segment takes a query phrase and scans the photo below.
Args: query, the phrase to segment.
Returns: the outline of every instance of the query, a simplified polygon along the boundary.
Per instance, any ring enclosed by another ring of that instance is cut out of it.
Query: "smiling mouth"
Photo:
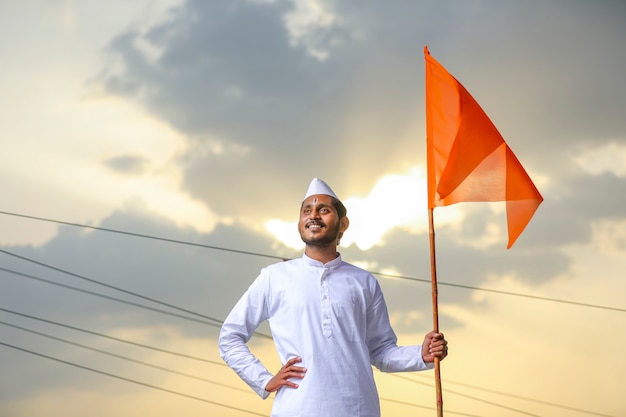
[[[307,225],[307,229],[310,230],[320,230],[325,225],[318,223],[311,223]]]

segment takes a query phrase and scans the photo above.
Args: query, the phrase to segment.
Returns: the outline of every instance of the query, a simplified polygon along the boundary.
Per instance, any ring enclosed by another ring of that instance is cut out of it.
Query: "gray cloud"
[[[129,33],[118,37],[112,44],[112,50],[119,54],[126,68],[124,73],[109,77],[106,81],[111,91],[140,96],[152,110],[189,135],[194,141],[227,143],[222,154],[207,153],[190,158],[185,183],[194,194],[208,201],[219,211],[237,210],[250,214],[244,202],[261,198],[266,189],[263,184],[300,184],[337,167],[370,166],[371,170],[355,172],[351,177],[373,180],[395,152],[387,152],[406,128],[405,124],[414,118],[416,92],[406,89],[405,76],[416,72],[407,66],[401,75],[397,73],[398,58],[388,62],[383,58],[373,68],[367,43],[354,41],[348,29],[336,28],[324,38],[342,40],[326,61],[319,61],[310,56],[304,48],[291,46],[281,19],[286,10],[283,2],[271,5],[235,2],[220,6],[199,2],[188,2],[173,19],[145,34]],[[150,64],[133,43],[139,36],[165,49],[157,63]],[[237,189],[241,194],[230,195],[228,200],[215,201],[208,190]],[[358,137],[346,138],[346,130],[362,124]],[[244,146],[248,153],[229,153],[229,144]],[[294,173],[286,179],[283,172]],[[366,113],[357,116],[355,109]],[[277,211],[282,208],[269,202]]]
[[[465,85],[492,118],[526,168],[547,176],[559,184],[557,196],[544,193],[545,200],[513,251],[504,252],[469,249],[455,243],[456,233],[466,240],[485,234],[492,219],[483,209],[473,210],[460,231],[441,230],[442,274],[470,285],[481,285],[489,274],[515,273],[522,280],[536,285],[568,271],[572,261],[553,246],[588,242],[591,236],[590,218],[622,218],[618,209],[624,193],[605,194],[607,190],[622,190],[624,181],[613,176],[585,176],[573,162],[574,150],[622,139],[626,118],[618,117],[626,96],[624,83],[616,83],[616,67],[626,67],[626,52],[621,46],[625,5],[610,1],[597,8],[584,2],[536,4],[463,2],[435,4],[428,2],[329,2],[324,4],[339,18],[333,25],[310,35],[318,47],[329,51],[328,59],[320,61],[307,52],[306,44],[292,45],[283,18],[292,8],[291,2],[259,3],[240,1],[215,4],[190,0],[172,13],[169,19],[145,32],[127,32],[115,38],[109,49],[126,68],[103,79],[111,91],[136,99],[188,136],[192,150],[179,161],[185,170],[184,187],[219,213],[265,219],[269,217],[293,219],[296,213],[289,201],[298,201],[311,176],[323,176],[340,192],[345,188],[367,192],[373,181],[400,163],[424,163],[423,139],[405,135],[412,128],[423,126],[424,101],[422,46],[428,44],[434,56]],[[364,253],[354,247],[344,249],[353,260],[386,260],[380,265],[429,277],[427,239],[395,230],[386,237],[386,244]],[[138,41],[148,42],[163,52],[157,60],[150,60],[137,45]],[[468,302],[467,293],[455,292],[454,301]],[[615,200],[597,210],[592,202]],[[250,238],[242,234],[240,243]]]
[[[110,92],[135,101],[180,132],[189,142],[189,152],[178,160],[184,172],[184,188],[221,215],[252,218],[260,223],[270,218],[295,219],[299,202],[311,177],[322,176],[341,195],[366,193],[380,176],[424,162],[423,44],[464,84],[488,113],[526,168],[550,179],[550,190],[542,190],[545,200],[513,250],[505,251],[504,245],[481,250],[459,244],[486,234],[493,215],[483,208],[470,209],[461,230],[442,227],[436,231],[440,281],[487,288],[489,277],[510,274],[533,289],[568,273],[574,261],[558,247],[590,242],[593,220],[622,220],[626,180],[611,174],[588,175],[571,161],[576,150],[593,148],[612,141],[624,144],[626,93],[622,72],[626,67],[625,30],[626,5],[622,2],[483,2],[345,1],[327,4],[339,19],[331,26],[314,29],[300,44],[292,45],[282,17],[293,8],[289,1],[266,3],[233,0],[226,2],[187,1],[172,11],[168,19],[144,32],[133,28],[113,38],[107,50],[114,62],[100,79]],[[275,259],[61,226],[53,239],[41,247],[11,247],[7,250],[221,320],[261,269]],[[156,313],[0,272],[0,303],[3,307],[105,333],[131,329],[148,332],[148,344],[165,345],[172,341],[162,328],[169,327],[197,340],[209,341],[217,336],[217,328]],[[104,220],[100,226],[288,258],[300,255],[267,235],[240,224],[221,225],[206,235],[143,212],[117,211]],[[67,367],[10,350],[3,358],[2,370],[12,378],[0,379],[0,399],[26,395],[40,386],[67,387],[99,386],[101,376],[68,372]],[[346,261],[372,262],[378,271],[392,268],[403,275],[430,279],[428,238],[396,229],[384,236],[385,244],[363,251],[354,246],[341,249]],[[392,313],[401,316],[417,309],[423,317],[396,325],[397,332],[430,329],[430,284],[379,277]],[[0,326],[3,339],[76,362],[94,365],[94,355]],[[3,267],[141,303],[149,302],[0,254]],[[40,323],[3,314],[7,321],[131,355],[146,354]],[[470,290],[440,285],[440,301],[470,309],[487,308],[472,298]],[[147,161],[140,156],[122,155],[103,162],[108,168],[127,174],[145,172]],[[95,365],[123,375],[125,363],[112,361]],[[317,60],[307,48],[312,46],[329,52],[327,60]],[[145,54],[142,43],[163,52],[157,59]],[[442,312],[442,328],[458,326]],[[218,359],[215,351],[200,354]]]
[[[277,256],[287,258],[300,256],[299,252],[284,247],[269,237],[238,226],[220,226],[210,234],[202,235],[146,213],[128,211],[115,213],[101,223],[101,227],[161,237],[246,252],[242,253],[198,247],[101,231],[86,231],[80,228],[60,226],[58,236],[41,248],[21,247],[3,248],[9,251],[57,268],[174,305],[220,320],[224,318],[263,266],[279,260],[253,254]],[[5,308],[102,333],[113,334],[121,329],[150,328],[156,333],[150,337],[159,337],[157,328],[170,327],[191,338],[212,339],[217,336],[217,328],[79,292],[73,291],[0,271],[3,282],[0,304]],[[514,271],[520,279],[533,284],[543,282],[568,266],[563,256],[553,252],[539,253],[533,250],[487,253],[458,246],[444,228],[438,243],[440,281],[473,286],[483,285],[489,273],[501,274]],[[385,238],[387,244],[363,251],[354,246],[341,249],[345,259],[351,262],[367,261],[377,265],[377,272],[393,268],[403,275],[429,280],[430,275],[427,236],[395,231]],[[412,322],[398,322],[396,331],[411,331],[430,328],[430,284],[378,276],[392,312],[400,315],[417,310],[423,318]],[[3,267],[79,288],[180,314],[186,313],[101,286],[65,273],[40,266],[2,254]],[[69,331],[35,321],[3,314],[8,321],[90,345],[100,346],[103,341],[96,337]],[[441,287],[442,301],[477,307],[470,297],[471,291],[445,286]],[[69,347],[56,343],[50,346],[44,344],[47,354],[66,355]],[[34,336],[21,335],[29,346],[39,346]],[[443,317],[441,322],[451,329],[454,324]],[[75,382],[70,378],[67,382],[69,387]]]
[[[139,174],[144,173],[148,165],[148,160],[140,156],[128,155],[118,156],[109,158],[104,161],[104,165],[113,170],[123,174]]]
[[[185,168],[184,187],[219,213],[258,216],[250,202],[265,200],[266,209],[288,219],[288,209],[279,201],[267,198],[268,190],[275,190],[287,200],[297,200],[308,179],[330,172],[332,183],[366,192],[376,178],[402,164],[424,163],[422,139],[405,136],[411,126],[423,126],[423,75],[422,46],[429,43],[432,53],[476,96],[528,170],[563,179],[576,172],[571,153],[562,150],[594,140],[595,147],[610,140],[622,140],[626,118],[620,117],[626,95],[624,83],[616,83],[616,69],[626,67],[626,51],[620,46],[626,30],[621,23],[626,13],[623,3],[606,1],[601,8],[584,2],[537,4],[460,2],[434,5],[427,2],[355,2],[327,3],[339,18],[334,25],[323,29],[317,45],[330,50],[329,59],[320,62],[308,53],[305,44],[292,45],[282,17],[293,7],[289,2],[261,3],[240,1],[221,3],[187,1],[169,19],[145,32],[127,32],[117,37],[109,48],[126,69],[103,78],[110,91],[133,97],[181,131],[195,144],[187,157],[181,160]],[[136,43],[140,39],[163,51],[156,61],[149,60]]]
[[[504,241],[485,250],[470,247],[458,244],[459,236],[467,240],[483,235],[482,226],[486,225],[489,214],[472,213],[465,223],[473,232],[462,230],[460,236],[458,230],[451,230],[447,227],[439,227],[436,231],[436,244],[437,270],[441,296],[448,303],[462,305],[467,308],[481,308],[472,297],[473,291],[466,288],[456,288],[455,285],[485,288],[494,288],[490,280],[496,277],[510,275],[532,287],[544,284],[557,276],[565,275],[574,261],[556,248],[533,244],[532,239],[536,233],[531,230],[518,241],[514,249],[506,250]],[[429,326],[430,290],[430,252],[428,234],[412,235],[396,229],[385,236],[385,246],[375,246],[364,252],[352,247],[342,251],[349,260],[377,262],[377,271],[393,269],[403,276],[411,277],[426,281],[395,280],[384,276],[379,276],[395,312],[406,312],[419,308],[421,312],[426,314],[424,324]]]
[[[566,272],[572,261],[553,246],[588,242],[591,237],[590,218],[624,218],[619,209],[623,196],[624,181],[611,175],[595,176],[583,174],[573,160],[574,150],[623,140],[625,118],[619,116],[626,92],[616,68],[626,67],[626,51],[622,46],[626,5],[606,1],[601,8],[584,2],[535,4],[466,2],[435,4],[428,2],[324,2],[338,18],[334,24],[310,35],[318,47],[329,51],[328,59],[319,61],[307,52],[306,43],[292,45],[283,18],[292,8],[291,2],[260,3],[240,1],[221,4],[187,1],[172,14],[169,19],[145,32],[127,32],[114,39],[109,49],[124,65],[123,72],[111,73],[103,79],[111,91],[134,98],[187,135],[192,150],[179,161],[185,170],[184,187],[219,213],[256,218],[296,218],[290,201],[298,201],[311,176],[323,176],[340,192],[346,188],[367,192],[373,181],[399,164],[424,163],[423,139],[406,136],[406,132],[423,125],[423,44],[467,87],[492,118],[526,168],[551,178],[553,186],[514,250],[503,254],[459,246],[453,234],[458,232],[465,241],[485,234],[492,219],[484,210],[472,210],[462,229],[442,239],[441,254],[446,275],[479,286],[489,274],[516,273],[521,279],[537,285]],[[363,253],[354,247],[345,249],[355,260],[385,259],[386,265],[404,271],[414,271],[416,258],[428,253],[427,240],[392,230],[384,245]],[[137,45],[138,41],[148,42],[163,52],[157,60],[150,60]],[[428,270],[417,271],[418,275],[428,276]],[[419,248],[415,255],[405,247]]]
[[[2,267],[48,280],[205,321],[209,320],[75,277],[72,273],[176,306],[219,320],[223,319],[263,266],[277,261],[266,257],[180,244],[101,231],[91,231],[76,227],[60,226],[57,236],[42,247],[3,247],[10,252],[52,266],[55,270],[0,253]],[[140,342],[147,337],[146,344],[179,352],[185,352],[185,346],[169,346],[173,335],[164,330],[170,327],[190,340],[216,339],[219,328],[122,303],[0,271],[1,286],[0,304],[3,308],[100,333],[119,336],[124,331],[128,340]],[[275,242],[270,238],[235,226],[218,228],[211,235],[202,235],[188,229],[182,229],[168,221],[140,211],[120,211],[113,214],[101,223],[101,227],[224,248],[278,256],[293,257],[295,252],[285,249],[271,249]],[[128,375],[129,363],[114,359],[0,325],[2,340],[72,362],[120,375]],[[16,371],[24,366],[20,360],[2,367],[4,371],[16,375],[13,381],[20,389],[20,396],[41,386],[74,387],[84,384],[96,386],[102,382],[101,378],[84,371],[68,372],[63,379],[58,378],[58,364],[41,358],[37,381],[29,381],[28,374]],[[150,351],[3,312],[1,319],[24,327],[134,358],[146,358]],[[1,382],[0,397],[9,398],[14,391],[5,377]],[[217,352],[206,351],[194,355],[220,361]],[[152,376],[153,383],[163,375]],[[267,332],[266,326],[259,330]]]
[[[260,256],[197,247],[66,226],[62,226],[54,239],[41,248],[15,247],[5,249],[45,263],[222,320],[262,267],[277,260]],[[445,285],[447,283],[490,288],[489,277],[510,274],[531,286],[541,285],[553,278],[567,273],[572,260],[555,248],[553,242],[542,241],[552,233],[542,229],[552,227],[556,230],[577,230],[566,218],[549,218],[543,215],[541,206],[538,215],[512,251],[500,247],[485,251],[458,245],[458,231],[442,227],[437,230],[437,249],[441,304],[456,304],[474,310],[488,307],[473,299],[471,290]],[[217,335],[217,328],[149,311],[0,272],[4,283],[0,301],[2,307],[107,334],[126,328],[151,328],[148,344],[160,346],[170,336],[159,333],[158,327],[168,326],[191,338],[213,340]],[[182,229],[169,221],[139,211],[117,211],[103,221],[99,226],[224,248],[288,258],[299,256],[298,252],[284,247],[268,236],[237,225],[222,225],[209,234],[200,234],[190,229]],[[353,245],[340,250],[349,262],[370,262],[376,264],[376,273],[392,268],[402,275],[428,280],[430,276],[428,239],[426,234],[414,235],[396,229],[384,237],[385,245],[362,251]],[[398,319],[394,327],[397,333],[431,329],[430,283],[378,276],[392,314]],[[167,308],[66,275],[3,255],[3,267],[163,309]],[[16,345],[34,346],[52,356],[68,358],[77,363],[92,363],[94,355],[59,343],[52,343],[18,331],[2,328]],[[8,321],[90,345],[112,349],[100,339],[4,314]],[[465,239],[482,235],[492,215],[483,207],[470,210],[460,234]],[[19,383],[32,390],[52,384],[56,374],[55,366],[46,362],[38,370],[38,383]],[[123,375],[128,369],[122,361],[101,360],[96,368]],[[598,177],[583,184],[576,180],[573,184],[598,191],[595,183],[612,181],[618,194],[623,181]],[[573,205],[586,212],[581,197],[573,196],[563,201],[547,203],[557,205]],[[452,329],[460,324],[447,317],[443,307],[440,312],[440,323],[443,328]],[[85,381],[84,376],[80,373],[62,380],[69,387]],[[600,214],[607,217],[619,215],[619,210],[609,204]],[[132,349],[115,345],[115,351],[131,356],[137,355]],[[563,243],[584,238],[575,234],[562,238]],[[405,320],[409,311],[419,311],[419,317]],[[200,355],[218,360],[214,351]],[[586,240],[589,236],[588,228],[581,228]],[[12,389],[3,387],[4,395],[11,395]],[[559,208],[545,208],[547,213],[557,212]],[[91,375],[93,387],[101,382]]]

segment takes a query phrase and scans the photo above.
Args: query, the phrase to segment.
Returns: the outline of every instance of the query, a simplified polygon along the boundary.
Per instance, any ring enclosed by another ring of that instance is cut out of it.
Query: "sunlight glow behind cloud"
[[[342,246],[348,246],[355,243],[360,249],[365,250],[375,245],[383,245],[383,235],[395,228],[401,228],[416,234],[428,230],[428,214],[426,200],[426,176],[423,167],[415,167],[405,174],[393,174],[382,177],[365,197],[349,197],[343,201],[348,210],[348,216],[350,220],[350,227],[342,239]],[[275,219],[266,222],[266,229],[286,245],[296,249],[302,249],[303,245],[297,232],[297,222],[287,222]],[[459,221],[462,217],[460,211],[453,207],[448,207],[438,218],[437,224],[442,224]]]
[[[424,93],[422,47],[429,44],[434,54],[472,93],[512,146],[545,200],[516,245],[507,251],[506,203],[463,203],[434,210],[439,276],[440,286],[439,318],[454,351],[444,362],[444,383],[484,402],[457,395],[446,396],[446,409],[504,417],[520,412],[493,408],[500,405],[551,417],[570,417],[573,407],[595,415],[626,416],[622,378],[626,374],[624,304],[626,257],[626,117],[626,83],[622,82],[626,59],[626,2],[544,2],[536,8],[516,1],[440,2],[335,2],[324,0],[249,0],[218,2],[188,0],[30,1],[0,3],[0,22],[8,35],[0,40],[3,157],[0,169],[2,211],[243,250],[236,253],[159,242],[8,215],[0,216],[0,244],[9,251],[222,320],[269,259],[244,252],[290,257],[304,247],[296,227],[299,190],[314,175],[323,175],[345,201],[351,223],[339,249],[348,261],[377,275],[400,345],[419,344],[432,325],[429,284],[377,274],[427,278],[427,216],[424,162]],[[210,405],[6,348],[0,349],[0,416],[59,415],[81,417],[96,409],[101,417],[124,415],[212,415],[238,417],[249,414],[223,405],[270,415],[271,400],[263,401],[220,360],[216,342],[220,328],[140,309],[4,272],[0,300],[3,307],[216,362],[201,364],[183,357],[31,323],[34,329],[200,378],[191,378],[51,341],[9,326],[0,328],[7,340],[22,348],[217,403]],[[406,404],[433,407],[433,388],[376,371],[380,396],[407,403],[381,401],[382,416],[410,415]],[[271,372],[282,367],[271,341],[254,337],[249,345]],[[4,256],[2,266],[73,284],[76,280]],[[584,340],[598,341],[602,354],[593,356]],[[505,398],[491,390],[539,401]],[[432,372],[410,376],[431,381]],[[602,359],[611,366],[593,366],[593,359]],[[556,302],[512,294],[546,297]]]

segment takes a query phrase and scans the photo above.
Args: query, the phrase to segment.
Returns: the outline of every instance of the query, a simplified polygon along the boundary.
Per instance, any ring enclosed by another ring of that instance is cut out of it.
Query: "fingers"
[[[268,383],[265,389],[269,392],[274,392],[285,386],[293,388],[299,388],[298,384],[290,380],[290,378],[296,378],[303,379],[308,369],[294,364],[299,363],[303,360],[299,357],[296,357],[289,360]]]
[[[444,334],[434,331],[430,331],[425,337],[423,348],[423,357],[427,362],[431,362],[435,360],[435,358],[442,359],[446,357],[448,353],[448,349],[447,345],[448,343],[445,339]]]
[[[283,366],[279,372],[281,376],[285,381],[285,385],[296,387],[298,385],[288,380],[286,378],[304,378],[307,369],[303,367],[294,365],[297,363],[303,362],[302,361],[301,357],[291,359]]]
[[[432,356],[437,358],[442,359],[446,357],[448,353],[448,343],[445,339],[443,334],[439,333],[435,333],[429,343],[429,352]]]
[[[302,358],[300,357],[295,357],[291,359],[287,361],[287,362],[283,367],[283,368],[287,368],[294,365],[295,363],[299,363],[302,362]]]

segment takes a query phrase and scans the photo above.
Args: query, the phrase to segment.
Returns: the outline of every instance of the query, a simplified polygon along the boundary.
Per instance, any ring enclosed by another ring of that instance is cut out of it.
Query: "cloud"
[[[140,174],[146,171],[148,162],[146,159],[140,156],[125,155],[108,158],[104,161],[103,164],[113,170],[123,174]]]
[[[485,386],[510,365],[516,380],[501,378],[508,391],[544,398],[545,385],[532,383],[552,369],[551,383],[570,389],[565,359],[582,362],[589,354],[575,342],[579,334],[594,334],[599,341],[615,320],[605,312],[487,293],[446,284],[492,288],[619,306],[624,266],[624,125],[625,5],[621,3],[550,2],[530,5],[518,2],[355,2],[265,0],[216,2],[166,0],[155,2],[67,2],[62,6],[5,6],[0,18],[16,35],[0,41],[0,54],[7,66],[0,100],[7,117],[2,170],[5,210],[45,216],[203,244],[234,252],[3,217],[3,248],[67,270],[221,319],[264,266],[280,260],[262,254],[288,258],[301,255],[264,228],[270,218],[290,227],[296,219],[300,200],[312,176],[322,177],[345,200],[352,203],[353,223],[340,250],[345,259],[371,270],[430,280],[429,247],[420,199],[421,185],[411,173],[424,168],[424,102],[422,46],[428,44],[432,52],[469,90],[488,113],[546,198],[513,249],[506,251],[506,222],[503,204],[461,204],[454,208],[460,216],[443,223],[443,207],[436,210],[441,322],[458,353],[446,361],[450,379],[467,380],[482,374]],[[2,272],[1,306],[74,325],[218,359],[214,344],[218,328],[73,291]],[[170,400],[138,389],[124,395],[128,386],[7,348],[1,359],[8,378],[0,378],[0,414],[31,415],[67,406],[57,399],[76,395],[74,416],[96,403],[119,415],[112,396],[137,415],[196,409],[186,400]],[[420,343],[421,331],[431,328],[430,283],[379,276],[396,329],[406,341]],[[224,388],[192,387],[177,379],[149,372],[3,326],[3,339],[52,355],[136,377],[221,398]],[[235,373],[187,364],[34,321],[7,315],[11,321],[107,349],[239,383]],[[580,369],[575,389],[562,394],[565,403],[607,404],[600,412],[619,416],[624,400],[610,391],[598,392],[584,382],[598,378],[594,369]],[[133,301],[151,303],[50,269],[1,255],[3,267]],[[523,351],[552,352],[538,368]],[[625,361],[613,361],[611,380],[620,381]],[[608,357],[619,357],[620,341],[606,346]],[[272,348],[263,359],[276,360]],[[397,393],[394,379],[388,392]]]
[[[619,177],[626,177],[626,144],[621,144],[617,142],[611,142],[603,146],[594,146],[590,144],[585,150],[581,151],[574,157],[574,161],[588,173],[592,175],[598,175],[606,172],[610,172]]]
[[[258,216],[249,201],[261,201],[269,190],[278,189],[285,199],[297,201],[301,185],[335,167],[344,167],[345,176],[328,178],[334,183],[362,191],[399,163],[407,167],[423,162],[423,149],[419,145],[422,130],[423,98],[421,47],[429,42],[434,54],[471,91],[490,115],[529,171],[557,178],[577,172],[571,153],[561,151],[564,145],[587,142],[592,133],[596,141],[606,142],[626,127],[610,112],[596,112],[593,102],[602,101],[610,109],[618,109],[625,92],[601,74],[626,63],[626,57],[618,41],[625,33],[617,18],[624,13],[622,4],[599,10],[586,7],[564,9],[556,5],[541,5],[541,11],[521,5],[485,6],[477,2],[438,6],[416,3],[357,7],[349,3],[287,2],[232,2],[216,5],[193,1],[183,3],[166,20],[142,31],[129,30],[113,39],[109,50],[123,70],[110,72],[102,79],[111,92],[134,98],[182,132],[193,143],[185,160],[184,188],[222,214],[236,211],[251,220]],[[270,199],[265,205],[282,218],[292,218],[284,204]],[[147,57],[138,43],[149,44],[160,51],[157,59]],[[575,47],[560,47],[569,35],[576,37]],[[221,190],[237,189],[226,198],[214,198]],[[323,59],[316,57],[311,48],[327,53]],[[220,154],[203,150],[221,148]],[[454,38],[443,35],[454,29]],[[492,38],[495,31],[505,38]],[[606,48],[593,47],[601,41]],[[526,17],[511,20],[511,15]]]
[[[157,114],[188,135],[191,140],[212,146],[217,143],[225,150],[219,157],[213,154],[190,155],[185,184],[192,193],[208,201],[212,198],[209,190],[223,188],[240,190],[240,195],[232,195],[228,201],[213,202],[221,213],[236,207],[245,215],[254,215],[247,208],[246,201],[260,199],[269,184],[305,183],[312,177],[338,166],[352,167],[356,163],[378,167],[370,173],[349,176],[351,182],[364,177],[374,179],[385,164],[383,159],[386,137],[403,131],[393,123],[404,115],[406,121],[414,119],[412,106],[390,100],[392,94],[404,91],[403,100],[414,101],[414,94],[408,94],[395,77],[384,76],[385,81],[393,82],[392,91],[385,91],[384,84],[366,96],[351,97],[351,93],[368,84],[376,74],[365,65],[359,74],[355,66],[364,64],[365,43],[350,42],[352,49],[346,49],[351,34],[329,23],[343,41],[332,47],[330,56],[322,61],[310,56],[305,45],[294,44],[284,21],[297,12],[280,2],[269,4],[238,2],[209,7],[206,3],[188,2],[172,19],[145,33],[129,32],[118,37],[111,43],[111,51],[122,61],[123,72],[108,75],[104,81],[112,92],[134,96]],[[157,63],[151,63],[134,44],[136,38],[147,39],[164,51]],[[228,152],[231,146],[248,149],[245,155]],[[392,111],[379,112],[380,105],[393,107]],[[370,113],[366,118],[356,116],[356,110]],[[293,178],[285,178],[283,172],[294,172]],[[281,210],[280,206],[270,202],[274,210]],[[329,39],[328,44],[338,43]]]
[[[381,237],[391,229],[398,228],[404,228],[414,233],[418,233],[427,230],[426,189],[426,176],[422,169],[414,168],[406,172],[398,174],[382,176],[366,196],[360,197],[341,198],[348,211],[350,227],[342,239],[344,247],[354,243],[362,250],[366,250],[375,245],[383,244]],[[304,245],[296,232],[297,228],[297,218],[292,222],[286,222],[279,219],[271,219],[266,224],[266,228],[285,244],[293,248],[302,249]],[[447,212],[451,215],[442,217],[442,224],[459,219],[458,213],[453,209]],[[394,212],[394,216],[380,216],[380,213]]]

